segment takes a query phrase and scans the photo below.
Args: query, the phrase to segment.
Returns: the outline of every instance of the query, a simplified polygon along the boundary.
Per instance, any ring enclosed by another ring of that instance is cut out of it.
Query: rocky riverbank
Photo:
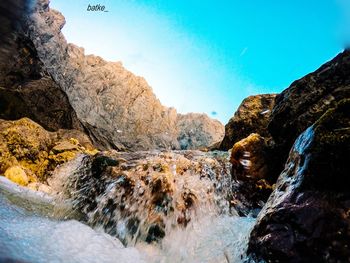
[[[68,202],[77,219],[95,229],[102,229],[111,236],[117,237],[125,246],[135,246],[159,251],[149,256],[153,261],[176,256],[183,250],[180,261],[227,262],[249,261],[255,262],[350,262],[349,244],[350,236],[350,198],[347,186],[349,182],[347,165],[350,161],[350,50],[345,50],[314,72],[296,81],[280,94],[253,95],[244,100],[226,126],[204,114],[178,114],[175,109],[164,107],[155,96],[146,81],[123,68],[122,63],[108,62],[97,56],[85,55],[83,49],[67,43],[61,31],[66,19],[59,12],[51,9],[47,0],[38,0],[35,6],[21,9],[13,17],[23,17],[8,32],[0,25],[0,31],[5,37],[6,52],[0,55],[0,175],[24,187],[51,195],[54,200]],[[6,191],[0,191],[0,202],[10,207]],[[222,244],[213,249],[210,242]],[[12,218],[20,218],[17,213],[11,213]],[[4,20],[11,23],[11,15]],[[245,235],[240,236],[240,226]],[[232,229],[232,241],[228,235]],[[199,256],[192,251],[201,251]],[[193,240],[192,233],[199,241]]]

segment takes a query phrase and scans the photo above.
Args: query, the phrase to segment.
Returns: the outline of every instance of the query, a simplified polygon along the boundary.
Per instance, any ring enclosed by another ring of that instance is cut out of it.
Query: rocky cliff
[[[178,139],[180,146],[180,148],[184,150],[189,149],[193,149],[204,148],[209,146],[214,143],[219,142],[223,139],[225,131],[224,132],[224,127],[219,121],[211,119],[206,114],[190,113],[185,115],[181,114],[178,114],[177,121],[178,135]]]
[[[11,48],[14,52],[14,60],[9,63],[3,59],[0,65],[0,84],[1,118],[10,119],[16,119],[24,116],[33,119],[48,129],[53,130],[60,128],[73,128],[85,131],[99,148],[112,148],[121,150],[180,149],[179,137],[183,148],[195,148],[207,146],[221,140],[223,134],[221,124],[203,115],[178,115],[175,109],[164,107],[153,93],[151,88],[143,78],[136,76],[127,70],[118,62],[108,62],[97,56],[84,54],[84,49],[67,43],[61,31],[66,21],[61,13],[49,8],[49,0],[39,0],[30,13],[25,18],[21,29],[17,29]],[[193,128],[195,123],[196,135],[188,133]],[[198,127],[213,127],[206,130]],[[183,124],[192,124],[188,128]]]

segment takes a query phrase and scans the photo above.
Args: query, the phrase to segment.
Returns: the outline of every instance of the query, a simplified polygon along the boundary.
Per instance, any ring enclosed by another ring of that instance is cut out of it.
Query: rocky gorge
[[[0,28],[2,52],[0,58],[0,203],[0,261],[39,262],[58,261],[83,262],[350,262],[350,215],[347,165],[350,161],[350,53],[347,49],[312,73],[296,81],[279,94],[252,95],[244,100],[225,127],[218,121],[199,113],[180,114],[174,109],[163,106],[153,93],[146,81],[126,70],[120,62],[108,62],[97,56],[84,54],[83,48],[67,43],[61,31],[65,23],[64,15],[50,8],[48,0],[39,0],[30,4],[21,0],[1,4],[7,15],[0,14],[3,22]]]

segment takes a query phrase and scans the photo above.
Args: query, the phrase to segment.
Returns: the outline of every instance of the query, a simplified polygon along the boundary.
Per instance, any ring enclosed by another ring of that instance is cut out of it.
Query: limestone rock
[[[185,115],[181,114],[178,114],[177,121],[178,131],[179,129],[178,140],[180,145],[180,149],[184,150],[191,149],[205,148],[215,143],[219,142],[223,139],[224,135],[224,126],[219,121],[209,118],[206,114],[190,113]]]
[[[348,187],[350,183],[348,164],[350,163],[350,99],[337,103],[335,108],[328,110],[315,124],[311,126],[299,136],[290,152],[289,157],[284,169],[279,178],[275,189],[260,214],[256,225],[251,233],[248,252],[257,261],[263,260],[267,262],[348,262],[350,258],[349,242],[350,238],[350,200]]]
[[[243,101],[234,115],[230,120],[225,126],[225,135],[223,140],[220,145],[219,149],[223,150],[227,150],[231,149],[234,144],[242,139],[246,138],[252,133],[258,133],[264,137],[269,137],[270,135],[267,129],[268,124],[270,120],[271,111],[274,105],[276,94],[264,94],[260,95],[250,96],[243,100]]]
[[[130,149],[177,148],[176,133],[176,111],[162,106],[144,79],[134,75],[117,62],[106,62],[102,58],[91,55],[85,56],[82,48],[67,43],[61,31],[66,19],[59,12],[49,9],[47,0],[39,0],[32,15],[27,19],[27,32],[37,51],[39,59],[43,62],[45,68],[54,80],[67,95],[71,104],[75,111],[78,118],[89,133],[90,137],[99,142],[103,148]]]
[[[143,78],[136,76],[124,68],[120,62],[108,62],[97,56],[84,54],[84,49],[67,43],[61,31],[65,23],[64,17],[57,11],[50,9],[48,0],[38,0],[31,14],[26,17],[23,27],[26,50],[33,53],[28,59],[36,68],[40,68],[39,73],[46,78],[39,78],[46,83],[29,82],[31,95],[41,87],[51,92],[58,87],[65,94],[70,105],[59,105],[66,103],[64,97],[58,96],[60,101],[53,104],[66,110],[60,115],[76,124],[75,117],[71,115],[71,106],[75,113],[78,120],[93,142],[101,149],[137,150],[160,149],[180,149],[178,137],[187,140],[184,147],[189,148],[208,146],[221,136],[221,128],[219,123],[201,115],[196,116],[205,123],[196,125],[199,133],[188,139],[188,128],[183,128],[183,116],[178,117],[175,109],[164,107],[154,95],[151,88]],[[6,105],[12,104],[16,105],[28,99],[28,95],[22,93],[18,94],[18,90],[12,88],[10,96],[6,95],[10,101]],[[38,109],[47,102],[44,96],[43,100],[37,107],[30,101],[23,107],[34,106],[34,113],[29,116],[45,125],[47,116],[38,115]],[[23,115],[23,110],[7,106],[8,112],[12,115],[18,111]],[[204,131],[200,127],[205,128],[212,124],[214,128]],[[28,49],[28,43],[34,47]],[[77,128],[75,127],[59,127],[63,128]],[[179,118],[181,123],[176,123]],[[20,41],[24,38],[19,36]],[[55,111],[56,106],[51,110]]]
[[[283,91],[276,99],[276,103],[271,116],[271,121],[268,128],[276,144],[276,157],[280,157],[275,162],[275,166],[279,166],[278,173],[282,171],[284,163],[287,159],[289,151],[297,137],[319,118],[329,109],[333,107],[340,100],[346,98],[350,98],[350,50],[345,50],[330,61],[326,63],[314,72],[292,83],[290,87]]]

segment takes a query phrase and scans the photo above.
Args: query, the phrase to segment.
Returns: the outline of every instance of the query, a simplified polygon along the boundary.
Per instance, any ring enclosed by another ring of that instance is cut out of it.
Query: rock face
[[[346,50],[314,72],[296,81],[288,88],[276,97],[276,103],[271,116],[271,121],[268,128],[276,144],[276,157],[280,158],[275,163],[281,172],[288,155],[288,153],[295,140],[304,130],[315,122],[319,118],[330,108],[334,106],[341,98],[350,98],[350,51]]]
[[[350,199],[348,186],[350,182],[348,165],[350,161],[350,99],[337,103],[335,108],[328,110],[318,121],[299,136],[289,154],[289,158],[273,192],[264,208],[260,214],[256,225],[251,234],[248,253],[256,260],[264,260],[268,262],[350,262],[349,242],[350,238]]]
[[[184,150],[191,149],[205,148],[215,143],[219,142],[223,139],[224,135],[224,126],[218,121],[210,118],[205,114],[190,113],[185,115],[181,114],[178,114],[177,121],[177,125],[179,133],[177,138],[180,145],[180,149]]]
[[[234,115],[230,120],[225,126],[225,136],[218,149],[227,150],[231,149],[234,144],[242,139],[246,138],[252,133],[257,133],[264,137],[269,137],[270,135],[267,128],[269,122],[272,109],[274,105],[276,94],[265,94],[261,95],[250,96],[243,100],[243,101]]]
[[[177,123],[177,114],[175,109],[164,107],[155,96],[149,86],[143,78],[134,75],[123,67],[121,63],[107,62],[99,57],[91,55],[86,56],[83,49],[67,43],[61,31],[66,19],[58,12],[50,9],[48,0],[38,0],[31,14],[25,17],[22,27],[23,32],[17,33],[16,50],[19,50],[19,56],[15,58],[11,66],[3,65],[0,78],[2,118],[13,119],[25,116],[29,117],[38,122],[48,129],[54,130],[58,128],[72,128],[84,130],[88,134],[95,144],[101,148],[107,148],[135,150],[162,149],[180,149],[178,137],[182,138],[188,148],[201,147],[205,141],[212,145],[219,136],[205,131],[201,140],[201,134],[196,134],[193,139],[188,139],[188,129],[182,127],[185,119],[180,116],[181,123]],[[213,121],[213,132],[217,132],[218,123]],[[207,122],[208,118],[198,115],[198,118]],[[209,124],[205,123],[204,128]]]
[[[43,65],[37,56],[36,51],[30,39],[21,34],[18,34],[11,46],[12,51],[12,55],[11,59],[5,59],[0,61],[0,118],[4,119],[13,120],[19,119],[23,117],[28,117],[41,125],[46,129],[52,131],[60,129],[71,129],[84,130],[68,100],[66,95],[52,79],[47,72],[43,69]]]

